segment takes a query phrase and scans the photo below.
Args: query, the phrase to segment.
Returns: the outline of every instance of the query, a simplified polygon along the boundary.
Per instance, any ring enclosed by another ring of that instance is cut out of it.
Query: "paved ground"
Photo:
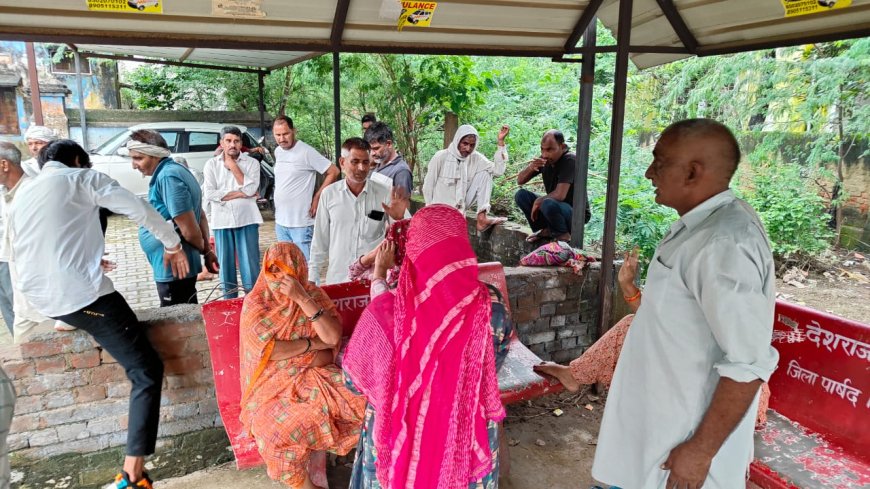
[[[118,266],[116,270],[108,274],[115,284],[116,290],[122,294],[134,310],[138,310],[159,307],[159,301],[150,266],[139,244],[138,235],[138,227],[131,221],[121,216],[112,216],[109,220],[109,224],[106,235],[106,246],[107,258],[116,262]],[[260,229],[260,238],[261,254],[270,245],[275,242],[274,219],[271,211],[263,211],[264,223]],[[220,283],[216,276],[212,281],[202,281],[197,284],[199,302],[203,303],[211,292],[213,299],[221,294],[219,290],[215,291]]]

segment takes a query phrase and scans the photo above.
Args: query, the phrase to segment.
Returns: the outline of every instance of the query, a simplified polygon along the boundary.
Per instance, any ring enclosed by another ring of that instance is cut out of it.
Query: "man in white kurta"
[[[504,217],[492,218],[487,216],[490,206],[494,177],[503,175],[508,158],[505,139],[509,133],[509,127],[503,125],[498,135],[498,146],[492,162],[476,150],[479,139],[478,131],[470,125],[461,125],[447,149],[436,152],[429,163],[423,185],[423,193],[426,204],[446,204],[456,208],[463,213],[473,205],[477,208],[477,229],[481,232],[506,221]]]
[[[667,488],[742,489],[752,455],[754,422],[760,384],[770,378],[779,358],[771,343],[775,299],[773,259],[763,226],[753,210],[727,188],[739,160],[739,147],[728,129],[712,120],[698,119],[679,122],[665,130],[654,151],[655,158],[646,175],[656,188],[656,202],[676,209],[681,216],[659,245],[651,262],[641,304],[622,349],[603,418],[592,474],[597,480],[626,489],[660,489]]]

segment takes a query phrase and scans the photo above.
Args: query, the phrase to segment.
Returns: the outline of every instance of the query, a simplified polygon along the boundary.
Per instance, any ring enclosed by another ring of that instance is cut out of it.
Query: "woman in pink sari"
[[[363,435],[369,443],[361,443],[368,456],[374,455],[375,475],[355,469],[351,488],[464,489],[470,487],[497,488],[497,438],[493,443],[494,425],[506,415],[499,398],[492,325],[492,301],[488,287],[479,281],[477,262],[469,241],[464,217],[450,206],[434,205],[420,210],[411,221],[405,255],[396,289],[376,296],[360,319],[348,346],[343,365],[348,380],[366,396],[376,415],[370,430],[364,429]]]

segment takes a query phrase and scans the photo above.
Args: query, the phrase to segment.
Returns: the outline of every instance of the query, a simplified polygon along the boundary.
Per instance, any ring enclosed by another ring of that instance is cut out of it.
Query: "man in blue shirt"
[[[161,307],[187,303],[197,304],[196,278],[202,268],[200,255],[205,256],[207,270],[213,273],[218,271],[216,254],[210,249],[208,223],[202,208],[202,192],[196,179],[188,169],[171,159],[167,144],[161,134],[151,130],[139,130],[131,133],[131,139],[127,144],[134,168],[151,179],[149,187],[149,203],[168,221],[172,221],[182,239],[183,250],[190,264],[190,271],[185,277],[179,278],[174,277],[171,270],[164,265],[163,256],[166,252],[160,242],[145,228],[139,227],[140,244],[152,267],[160,301]]]

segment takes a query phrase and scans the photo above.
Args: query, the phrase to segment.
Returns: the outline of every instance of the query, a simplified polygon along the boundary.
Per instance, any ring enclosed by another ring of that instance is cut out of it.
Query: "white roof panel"
[[[401,33],[396,29],[395,4],[390,15],[390,0],[261,0],[261,18],[213,16],[211,0],[166,1],[163,14],[88,11],[84,1],[28,0],[0,0],[0,38],[99,46],[102,52],[266,69],[307,59],[314,54],[334,51],[544,56],[559,57],[575,49],[567,45],[591,0],[440,0],[429,28],[407,26]],[[660,0],[665,4],[672,3],[699,45],[694,54],[703,55],[866,35],[870,32],[870,0],[853,0],[850,7],[799,17],[785,18],[781,0]],[[685,48],[657,0],[634,0],[631,45],[664,49]],[[618,0],[605,0],[596,15],[614,34],[618,23]],[[687,54],[633,54],[632,59],[639,68],[660,64],[691,55]]]

